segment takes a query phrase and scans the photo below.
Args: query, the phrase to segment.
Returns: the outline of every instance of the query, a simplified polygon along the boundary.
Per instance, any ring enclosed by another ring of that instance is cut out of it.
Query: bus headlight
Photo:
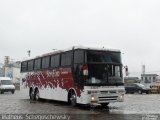
[[[91,96],[91,102],[96,102],[97,101],[96,96]]]
[[[118,98],[119,100],[120,101],[124,101],[124,94],[120,94]]]
[[[123,99],[123,95],[119,95],[121,96],[118,98]]]

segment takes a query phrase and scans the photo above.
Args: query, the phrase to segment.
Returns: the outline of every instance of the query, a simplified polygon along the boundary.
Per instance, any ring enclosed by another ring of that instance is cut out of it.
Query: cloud
[[[17,0],[9,0],[5,1],[0,1],[0,40],[1,44],[0,51],[0,62],[3,62],[3,57],[8,55],[17,60],[21,60],[27,56],[27,50],[31,50],[32,57],[37,55],[52,51],[52,49],[64,49],[76,45],[95,46],[109,48],[113,48],[120,49],[123,53],[124,64],[128,65],[131,72],[137,71],[141,73],[141,63],[146,64],[149,71],[156,69],[160,69],[157,65],[160,59],[159,54],[160,50],[158,45],[160,36],[160,20],[159,13],[160,15],[160,10],[159,6],[160,2],[159,0],[149,1],[151,0],[136,0],[132,1],[124,0],[119,1],[119,0],[110,1],[102,0],[99,1],[95,0],[83,0],[79,1],[71,0],[60,0],[56,1],[50,0],[45,1],[41,0],[29,0],[25,1]]]

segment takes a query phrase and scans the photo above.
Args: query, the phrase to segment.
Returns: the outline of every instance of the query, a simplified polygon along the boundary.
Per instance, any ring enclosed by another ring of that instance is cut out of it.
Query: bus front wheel
[[[69,97],[69,103],[74,107],[75,107],[77,103],[76,102],[76,94],[73,92],[72,91]]]

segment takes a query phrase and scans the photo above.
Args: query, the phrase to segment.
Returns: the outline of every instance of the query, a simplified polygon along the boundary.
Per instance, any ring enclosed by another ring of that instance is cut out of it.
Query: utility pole
[[[31,51],[32,50],[28,50],[27,52],[29,57],[30,57]]]
[[[124,65],[126,76],[129,76],[128,66],[126,65],[125,67]]]

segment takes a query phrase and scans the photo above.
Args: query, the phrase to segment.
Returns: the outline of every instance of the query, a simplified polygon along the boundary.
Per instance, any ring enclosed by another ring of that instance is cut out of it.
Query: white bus
[[[73,107],[77,104],[87,104],[107,106],[110,102],[120,102],[124,101],[124,94],[125,92],[123,80],[122,71],[121,52],[118,50],[101,49],[91,48],[78,47],[74,47],[70,50],[58,51],[37,57],[36,58],[24,61],[21,64],[21,71],[23,84],[29,93],[30,99],[37,100],[40,98],[47,99],[69,102]]]

